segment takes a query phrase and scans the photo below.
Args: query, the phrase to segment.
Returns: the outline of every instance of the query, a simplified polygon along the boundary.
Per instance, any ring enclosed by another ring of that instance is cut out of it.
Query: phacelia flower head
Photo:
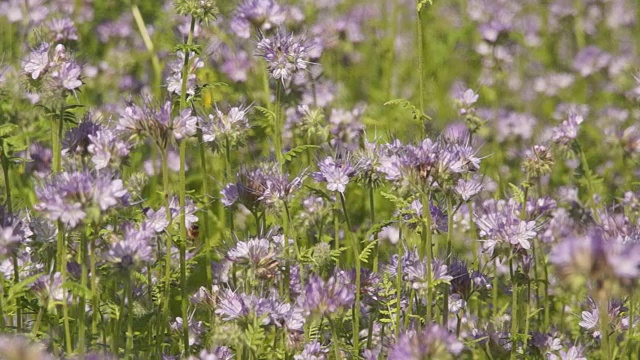
[[[120,270],[128,271],[141,265],[149,263],[153,260],[153,249],[149,243],[154,235],[154,230],[143,224],[139,229],[132,226],[126,226],[124,230],[124,235],[123,239],[112,244],[106,256],[107,260],[115,265]]]
[[[117,131],[109,128],[103,128],[88,136],[90,142],[86,150],[92,155],[91,160],[93,163],[96,170],[99,170],[107,168],[118,168],[119,166],[129,154],[131,144],[125,140],[121,139]]]
[[[349,282],[347,277],[338,273],[332,276],[325,282],[321,277],[314,275],[309,279],[304,292],[299,301],[307,313],[318,313],[324,315],[329,315],[338,312],[339,310],[352,305],[355,299],[355,291],[353,283]]]
[[[113,207],[127,202],[128,193],[121,179],[117,179],[107,173],[93,173],[85,171],[81,172],[62,172],[52,176],[36,187],[36,194],[39,202],[33,207],[41,212],[51,221],[61,220],[67,226],[74,227],[84,220],[95,221],[104,212]]]
[[[573,140],[577,138],[578,132],[580,125],[583,121],[583,117],[580,115],[572,112],[567,120],[563,121],[560,125],[552,129],[552,140],[557,143],[562,145],[566,145]]]
[[[7,211],[7,210],[4,206],[0,206],[0,260],[5,258],[15,253],[16,250],[20,244],[25,242],[32,233],[28,226],[28,224],[17,216]]]
[[[308,52],[310,46],[302,39],[298,39],[292,34],[279,30],[274,36],[262,38],[257,45],[257,54],[266,60],[270,76],[284,85],[287,81],[291,80],[293,75],[298,71],[307,69],[309,62],[308,60],[309,56]]]
[[[263,31],[267,31],[278,26],[284,22],[286,17],[286,13],[284,9],[273,0],[246,0],[239,5],[232,17],[230,27],[239,37],[247,39],[251,36],[251,28],[257,28]]]
[[[251,209],[259,205],[272,206],[281,200],[287,201],[294,191],[301,187],[305,175],[301,175],[290,180],[288,174],[282,172],[279,167],[274,164],[266,163],[253,168],[248,168],[244,167],[239,170],[236,176],[236,182],[227,184],[221,192],[222,197],[222,201],[225,206],[231,206],[238,202]]]
[[[506,201],[502,200],[488,200],[483,203],[481,215],[475,215],[475,222],[478,227],[480,236],[484,238],[483,243],[484,249],[493,254],[498,246],[498,250],[504,246],[511,248],[516,251],[530,249],[531,245],[530,241],[537,236],[537,226],[535,221],[522,220],[520,216],[521,205],[512,198]]]
[[[174,139],[178,141],[195,134],[197,130],[198,118],[192,114],[191,109],[183,109],[176,117],[172,118],[172,101],[167,101],[159,107],[154,106],[147,100],[144,106],[138,106],[132,102],[128,102],[126,108],[121,112],[116,130],[137,133],[143,133],[151,137],[160,148],[165,149],[171,140]]]
[[[432,324],[424,327],[420,333],[410,330],[400,335],[398,341],[392,348],[389,353],[389,360],[405,360],[436,359],[447,358],[452,355],[455,356],[460,354],[464,348],[463,343],[458,340],[456,336],[437,324]]]
[[[314,179],[319,182],[327,182],[327,189],[331,191],[336,191],[342,193],[346,190],[346,186],[349,182],[350,178],[355,175],[355,168],[345,160],[341,159],[335,159],[330,156],[318,163],[319,171],[311,174]]]
[[[203,134],[203,141],[209,143],[213,143],[215,148],[224,148],[228,145],[233,148],[242,143],[250,128],[248,117],[249,107],[241,106],[231,107],[226,113],[216,107],[213,114],[209,114],[206,118],[202,119],[200,126]]]

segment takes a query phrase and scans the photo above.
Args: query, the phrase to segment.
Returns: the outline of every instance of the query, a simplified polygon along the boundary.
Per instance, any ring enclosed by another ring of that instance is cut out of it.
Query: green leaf
[[[7,302],[11,302],[14,299],[21,296],[29,289],[30,285],[38,279],[43,273],[38,273],[38,274],[30,276],[11,286],[8,291],[8,295]]]
[[[521,204],[525,201],[524,196],[524,192],[517,186],[511,183],[509,183],[509,187],[511,188],[512,195],[519,204]]]
[[[12,132],[18,129],[19,127],[15,124],[11,123],[8,123],[0,125],[0,138],[4,138],[10,136]]]
[[[387,101],[382,105],[387,106],[393,105],[394,106],[400,106],[404,108],[408,109],[412,112],[413,119],[420,122],[431,120],[431,118],[427,115],[420,109],[407,100],[399,98],[400,99],[395,99]]]
[[[380,192],[381,196],[382,196],[386,199],[392,202],[399,208],[409,207],[410,205],[405,199],[401,198],[390,193],[382,192]]]
[[[361,252],[359,256],[360,261],[364,263],[368,263],[368,258],[376,244],[376,241],[371,241]]]
[[[296,158],[298,155],[306,150],[311,149],[316,149],[321,147],[316,145],[304,144],[306,145],[301,145],[294,148],[286,152],[283,156],[286,162],[291,161],[292,161],[292,159]]]

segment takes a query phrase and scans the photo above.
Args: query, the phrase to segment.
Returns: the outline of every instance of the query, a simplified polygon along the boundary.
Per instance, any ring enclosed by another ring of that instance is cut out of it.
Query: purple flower
[[[176,58],[168,64],[170,72],[166,80],[167,84],[167,90],[171,93],[178,95],[181,95],[182,89],[182,75],[185,57],[183,50],[178,50],[176,54]],[[191,52],[189,58],[189,62],[187,70],[187,83],[186,92],[189,97],[195,95],[197,78],[196,75],[196,71],[204,66],[204,62],[193,52]]]
[[[55,42],[74,41],[78,40],[77,31],[75,25],[71,19],[67,18],[62,18],[60,19],[52,19],[49,23],[49,28],[53,36],[53,41]]]
[[[0,353],[3,357],[3,359],[12,360],[24,359],[25,360],[54,360],[56,357],[48,353],[45,345],[41,343],[33,342],[25,336],[19,335],[0,335]]]
[[[250,37],[250,30],[253,26],[263,31],[267,31],[283,23],[286,17],[284,9],[273,0],[245,0],[236,10],[231,20],[230,27],[239,37],[247,39]]]
[[[355,176],[355,168],[345,161],[340,159],[336,160],[330,156],[318,163],[319,172],[315,172],[311,175],[317,182],[327,182],[327,190],[344,193],[346,186],[349,182],[350,177]]]
[[[299,300],[303,307],[307,313],[318,313],[324,316],[335,313],[341,309],[352,305],[355,299],[355,291],[353,283],[347,282],[345,277],[339,274],[335,274],[326,281],[316,275],[312,275],[308,281],[304,293]]]
[[[363,113],[363,109],[358,107],[350,111],[342,109],[332,109],[329,119],[330,129],[332,135],[331,144],[338,152],[349,151],[354,151],[360,148],[360,139],[364,131],[364,125],[360,119]]]
[[[154,230],[147,226],[143,225],[138,229],[131,226],[127,226],[124,231],[124,238],[121,240],[112,244],[108,252],[106,257],[108,261],[114,263],[119,269],[127,271],[133,268],[137,268],[142,265],[149,263],[154,259],[153,249],[150,245],[150,241],[154,235]]]
[[[312,341],[312,342],[305,344],[303,351],[299,354],[294,356],[294,360],[325,360],[329,351],[329,349],[323,347],[322,344],[317,341]]]
[[[534,221],[521,220],[520,215],[520,211],[521,205],[517,203],[513,198],[507,201],[501,200],[489,200],[483,203],[481,215],[475,215],[475,221],[479,231],[479,235],[486,240],[483,240],[483,247],[492,254],[494,253],[496,246],[506,245],[512,247],[516,250],[522,249],[527,250],[531,247],[530,241],[537,235],[537,227]]]
[[[595,46],[588,46],[580,51],[575,57],[573,63],[573,68],[580,73],[581,76],[585,77],[595,73],[604,68],[611,62],[611,55],[607,53]]]
[[[262,38],[257,45],[257,54],[266,60],[271,77],[282,82],[283,85],[292,78],[293,74],[301,70],[307,69],[309,63],[308,58],[308,53],[309,47],[303,39],[296,39],[293,35],[280,30],[271,38]]]
[[[125,203],[129,194],[124,187],[122,180],[114,178],[110,175],[105,173],[93,173],[85,172],[64,172],[53,175],[36,188],[36,193],[39,201],[33,208],[42,212],[51,221],[59,220],[73,228],[90,214],[90,221],[96,221],[94,217],[114,206]]]
[[[216,107],[214,114],[209,114],[207,119],[202,119],[200,125],[203,135],[203,142],[213,142],[219,148],[224,148],[227,144],[231,147],[235,146],[242,142],[246,134],[250,128],[247,116],[249,108],[242,106],[230,108],[227,114]]]
[[[227,259],[232,262],[240,264],[249,264],[253,266],[267,265],[269,263],[274,259],[276,254],[272,246],[267,239],[261,238],[256,238],[245,241],[239,241],[236,246],[227,252]]]
[[[88,148],[90,141],[90,136],[94,136],[101,127],[97,124],[93,122],[86,117],[84,121],[78,124],[78,126],[67,131],[66,135],[62,142],[64,149],[72,153],[76,153],[80,155],[84,155],[87,154]]]
[[[275,204],[280,200],[287,201],[293,192],[301,187],[304,175],[299,176],[289,181],[289,175],[282,173],[279,167],[274,164],[266,163],[252,169],[246,168],[241,168],[236,177],[236,182],[228,184],[221,190],[222,201],[225,206],[231,206],[237,201],[251,209],[259,205],[271,206]]]
[[[460,354],[464,347],[463,343],[458,340],[455,335],[450,333],[444,328],[436,324],[426,325],[420,333],[413,330],[409,330],[401,335],[396,343],[389,352],[388,360],[410,360],[431,359],[446,358],[452,355],[456,356]]]
[[[116,132],[117,131],[108,128],[104,128],[99,130],[94,134],[88,136],[90,143],[87,148],[88,152],[92,155],[91,159],[94,165],[95,169],[99,170],[110,167],[113,168],[117,168],[128,155],[130,150],[131,144],[121,139]]]
[[[584,276],[588,279],[592,277],[616,281],[624,285],[632,282],[640,276],[640,245],[636,243],[623,243],[617,240],[606,240],[602,229],[592,229],[584,236],[570,236],[566,237],[552,249],[549,259],[551,263],[555,265],[561,276],[570,280]]]
[[[74,62],[63,62],[60,66],[58,71],[52,73],[52,77],[58,80],[61,85],[66,89],[70,90],[74,90],[78,88],[82,85],[82,81],[79,78],[81,74],[81,66]]]
[[[177,117],[174,118],[172,126],[173,130],[173,134],[176,140],[180,140],[186,137],[195,135],[197,130],[198,117],[192,115],[191,109],[183,109]]]
[[[39,44],[40,46],[32,50],[26,59],[22,61],[22,67],[25,73],[31,76],[31,78],[35,80],[39,78],[42,73],[46,71],[49,65],[49,56],[50,44],[46,43]]]
[[[459,179],[454,189],[455,193],[465,202],[469,201],[471,198],[479,193],[483,190],[484,186],[481,181],[478,177],[473,177],[469,179]]]
[[[583,121],[583,117],[575,113],[572,113],[567,120],[563,121],[560,125],[552,129],[552,140],[562,145],[567,145],[571,141],[577,138],[578,132],[580,125]]]
[[[13,214],[9,213],[5,207],[0,205],[0,259],[3,259],[13,254],[15,254],[16,250],[20,244],[26,242],[27,238],[32,234],[27,224],[21,219]]]
[[[201,342],[201,337],[206,331],[205,324],[201,321],[196,321],[190,318],[187,323],[189,344],[190,346],[199,345]],[[170,327],[172,331],[182,334],[183,324],[183,319],[180,317],[176,317],[175,321],[171,322]]]
[[[244,51],[240,50],[233,54],[230,50],[223,53],[224,60],[221,66],[220,65],[220,70],[228,76],[232,81],[237,82],[245,82],[247,79],[247,74],[251,67],[251,62],[248,54]]]

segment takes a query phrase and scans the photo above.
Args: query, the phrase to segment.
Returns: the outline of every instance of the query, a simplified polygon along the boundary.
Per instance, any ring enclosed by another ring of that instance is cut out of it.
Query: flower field
[[[639,359],[640,345],[640,185],[640,3],[632,0],[233,0],[3,0],[0,9],[0,360],[81,359],[276,359],[299,360],[348,359],[549,359],[554,360]]]

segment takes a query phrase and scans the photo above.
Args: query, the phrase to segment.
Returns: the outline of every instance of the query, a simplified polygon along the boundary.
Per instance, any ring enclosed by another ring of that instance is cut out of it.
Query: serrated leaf
[[[272,121],[276,120],[275,119],[275,113],[268,109],[260,106],[256,106],[255,109],[261,113],[267,118]]]
[[[400,99],[395,99],[387,101],[382,105],[387,106],[393,105],[402,107],[410,110],[412,114],[413,119],[421,122],[427,120],[431,120],[431,118],[427,115],[420,109],[407,100],[399,98]]]
[[[306,150],[311,149],[320,148],[320,146],[308,144],[304,144],[306,145],[301,145],[294,148],[286,152],[283,156],[285,161],[290,161],[298,156],[298,155]]]
[[[13,132],[19,128],[16,124],[11,123],[8,123],[0,125],[0,138],[4,138],[10,136],[12,132]]]
[[[38,273],[38,274],[30,276],[11,286],[8,291],[8,295],[7,302],[11,302],[14,298],[19,297],[28,290],[30,285],[38,279],[43,273]]]
[[[404,199],[389,193],[384,192],[380,192],[381,196],[382,196],[386,199],[392,202],[399,208],[409,207],[411,205]]]
[[[361,252],[359,256],[360,261],[364,263],[368,263],[368,258],[376,244],[376,241],[371,241]]]
[[[511,188],[512,195],[519,204],[521,204],[525,201],[524,198],[524,194],[522,190],[517,186],[511,183],[509,183],[509,187]]]

